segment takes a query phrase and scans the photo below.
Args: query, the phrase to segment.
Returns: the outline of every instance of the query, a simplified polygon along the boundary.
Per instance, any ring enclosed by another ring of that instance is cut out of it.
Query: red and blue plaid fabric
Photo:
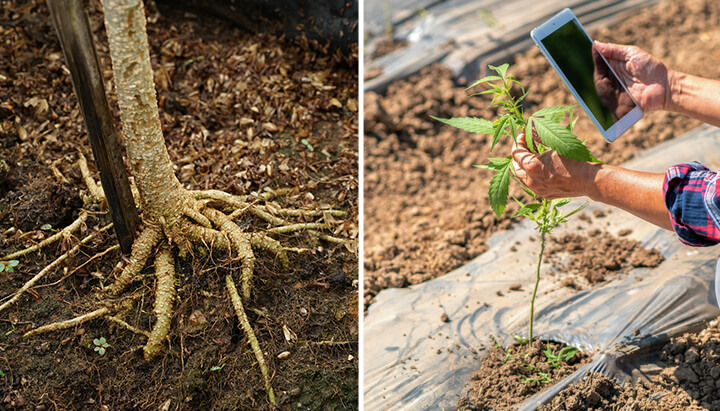
[[[692,246],[710,246],[720,243],[720,193],[718,189],[717,181],[720,174],[712,171],[697,162],[672,166],[666,173],[663,189],[666,203],[673,228],[683,243]]]

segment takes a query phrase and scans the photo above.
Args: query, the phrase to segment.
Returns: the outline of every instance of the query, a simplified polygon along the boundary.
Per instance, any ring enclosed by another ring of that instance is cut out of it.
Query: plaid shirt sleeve
[[[712,171],[697,162],[672,166],[666,173],[663,187],[665,202],[670,215],[672,226],[682,242],[690,246],[710,246],[720,243],[720,193],[717,181],[720,174]]]

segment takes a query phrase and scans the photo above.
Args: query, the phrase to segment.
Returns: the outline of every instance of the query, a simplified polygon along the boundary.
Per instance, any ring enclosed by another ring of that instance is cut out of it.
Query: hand
[[[663,63],[638,47],[603,43],[596,41],[595,46],[600,53],[604,56],[615,72],[628,89],[633,97],[645,112],[663,109],[671,102],[670,95],[671,91],[669,77],[671,73]]]
[[[612,73],[608,65],[606,64],[601,55],[595,47],[591,47],[592,55],[594,63],[594,76],[595,87],[599,97],[611,112],[616,121],[624,116],[636,106],[635,102],[631,99],[629,94],[623,88],[620,83]]]
[[[593,164],[572,160],[560,156],[555,152],[550,150],[538,155],[529,151],[525,138],[525,134],[520,132],[515,146],[512,153],[515,174],[518,179],[540,197],[548,199],[562,198],[589,195],[588,190],[590,186],[586,181],[592,181],[593,171]],[[534,140],[538,140],[536,133],[533,130]]]

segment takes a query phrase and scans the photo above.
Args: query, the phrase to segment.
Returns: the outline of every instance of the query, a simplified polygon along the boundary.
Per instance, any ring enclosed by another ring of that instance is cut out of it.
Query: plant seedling
[[[570,361],[577,353],[579,351],[576,347],[566,346],[557,353],[549,347],[544,350],[543,353],[547,359],[546,363],[548,363],[551,367],[556,369],[561,367],[562,363],[566,363]]]
[[[573,112],[574,106],[556,106],[543,108],[526,117],[521,103],[528,93],[520,82],[508,73],[509,64],[504,64],[498,67],[488,66],[498,74],[487,76],[472,84],[467,90],[483,84],[490,88],[473,94],[471,96],[489,94],[494,96],[490,105],[498,108],[500,116],[493,121],[473,117],[453,118],[447,119],[432,117],[434,119],[457,128],[475,133],[486,134],[492,137],[491,152],[502,138],[509,137],[516,143],[520,131],[524,131],[527,145],[530,151],[536,154],[541,154],[549,150],[553,150],[563,157],[580,161],[599,162],[590,152],[583,142],[576,137],[572,131],[577,120]],[[540,249],[537,260],[536,279],[530,305],[529,329],[527,342],[533,341],[534,304],[540,279],[540,269],[545,247],[545,239],[558,225],[567,221],[574,214],[581,210],[582,206],[566,214],[561,213],[560,208],[568,204],[571,199],[561,199],[549,200],[539,197],[531,190],[516,178],[512,162],[512,156],[508,154],[504,157],[489,158],[489,164],[475,166],[493,171],[489,186],[489,204],[499,218],[504,212],[509,198],[509,185],[511,179],[516,181],[532,200],[527,204],[513,197],[520,207],[513,217],[525,217],[535,222],[540,235]],[[517,98],[510,92],[514,84],[521,88],[521,95]],[[533,129],[541,141],[536,142],[533,138]],[[521,345],[526,341],[516,338]]]
[[[105,354],[106,350],[110,345],[107,343],[105,337],[101,337],[93,340],[93,344],[95,345],[94,351],[98,352],[99,355],[102,356]]]
[[[221,364],[223,365],[218,366],[214,366],[210,368],[210,371],[213,372],[221,371],[225,366],[225,363]]]
[[[534,385],[551,384],[552,380],[548,373],[544,372],[538,372],[532,377],[522,376],[524,384]]]
[[[14,272],[15,267],[19,266],[19,261],[17,260],[8,260],[10,261],[6,261],[0,262],[0,272],[5,272],[10,273]]]

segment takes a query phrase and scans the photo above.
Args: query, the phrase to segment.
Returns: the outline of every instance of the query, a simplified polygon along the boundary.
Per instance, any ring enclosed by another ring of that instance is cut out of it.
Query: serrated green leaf
[[[586,208],[588,204],[586,203],[576,209],[565,215],[564,218],[566,220],[573,215],[579,212],[585,208]]]
[[[490,65],[488,66],[489,68],[495,71],[504,79],[506,78],[506,74],[508,67],[509,69],[509,64],[506,63],[502,65],[497,67]]]
[[[498,171],[504,168],[507,164],[511,162],[511,157],[504,157],[502,158],[488,158],[489,163],[484,165],[477,165],[474,167],[482,168],[495,171]]]
[[[558,358],[562,361],[566,362],[573,358],[579,350],[575,347],[568,346],[563,348],[558,355]]]
[[[502,215],[506,207],[508,198],[510,173],[511,161],[507,161],[505,165],[494,174],[490,182],[488,194],[490,206],[498,217]]]
[[[533,135],[532,131],[533,127],[532,122],[532,117],[531,117],[527,120],[525,130],[525,137],[527,146],[530,152],[535,153],[536,153],[536,150],[534,146]]]
[[[457,128],[474,133],[487,134],[493,134],[494,131],[492,122],[481,118],[467,117],[444,119],[431,116],[433,119]]]
[[[491,147],[491,153],[503,134],[508,121],[509,115],[506,114],[496,121],[493,125],[494,130],[493,137],[493,141]]]
[[[10,267],[15,267],[19,265],[19,260],[10,260],[9,259],[8,264]]]
[[[7,266],[3,263],[0,263],[0,272],[1,272],[5,271],[6,267]]]
[[[511,130],[511,136],[512,136],[514,141],[516,141],[517,133],[517,126],[515,117],[510,117],[509,119]]]
[[[542,117],[534,118],[533,122],[536,130],[542,142],[563,157],[580,161],[589,161],[593,158],[586,146],[574,135],[562,125]]]
[[[480,84],[485,83],[490,81],[494,81],[501,80],[502,78],[498,76],[494,76],[490,75],[492,76],[487,76],[480,79],[476,81],[465,89],[466,91]]]
[[[537,204],[536,203],[532,204],[525,205],[520,209],[519,209],[513,217],[517,217],[524,216],[531,214],[538,210],[541,206],[541,204]]]
[[[532,116],[535,117],[546,117],[555,115],[558,113],[564,113],[571,110],[576,106],[553,106],[551,107],[546,107],[535,112]]]
[[[561,198],[557,199],[551,200],[551,204],[556,207],[561,207],[567,204],[571,201],[571,198]]]

